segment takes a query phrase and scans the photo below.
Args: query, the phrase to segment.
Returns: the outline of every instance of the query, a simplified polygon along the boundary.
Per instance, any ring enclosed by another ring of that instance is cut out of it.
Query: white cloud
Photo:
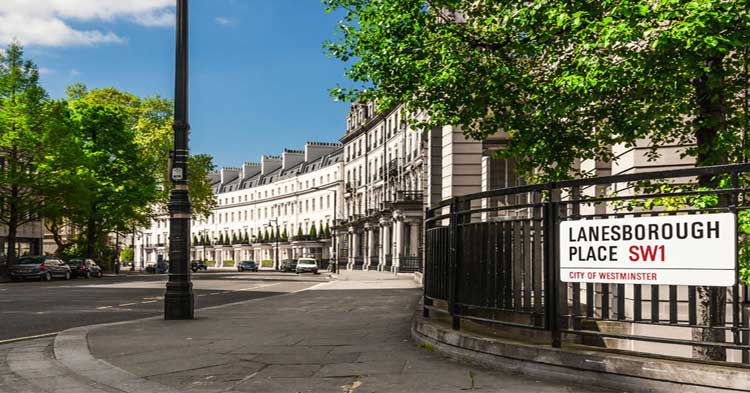
[[[16,38],[24,45],[61,46],[88,45],[107,43],[123,43],[125,39],[110,31],[103,31],[99,29],[79,29],[71,26],[71,22],[112,22],[118,20],[139,24],[145,26],[174,26],[174,0],[0,0],[0,44],[5,45]]]
[[[234,23],[235,22],[231,19],[226,17],[219,16],[215,18],[215,21],[219,24],[225,26],[233,25]]]
[[[39,67],[38,70],[40,75],[49,75],[54,74],[57,72],[53,69],[52,69],[44,67]]]

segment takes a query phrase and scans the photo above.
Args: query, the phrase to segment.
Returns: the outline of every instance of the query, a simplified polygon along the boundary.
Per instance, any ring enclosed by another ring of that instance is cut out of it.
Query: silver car
[[[15,265],[10,268],[10,276],[13,281],[29,278],[33,278],[40,279],[44,281],[48,281],[55,277],[59,277],[68,280],[71,278],[71,271],[70,267],[57,257],[51,256],[25,256],[18,259]]]

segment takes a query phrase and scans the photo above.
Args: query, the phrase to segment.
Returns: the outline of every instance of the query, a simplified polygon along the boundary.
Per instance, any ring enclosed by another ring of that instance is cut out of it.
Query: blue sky
[[[337,60],[326,58],[321,48],[323,40],[332,38],[337,17],[325,14],[319,0],[190,0],[191,43],[190,92],[191,149],[195,152],[212,154],[218,166],[236,166],[245,161],[255,161],[263,154],[277,154],[285,147],[298,149],[307,141],[337,141],[344,131],[347,104],[334,102],[328,95],[328,89],[340,83],[345,84],[344,65]],[[39,11],[47,0],[38,0],[36,9],[26,9],[21,0],[1,0],[17,4],[0,6],[0,23],[15,16],[24,24],[9,33],[12,24],[0,29],[0,43],[11,34],[25,43],[27,55],[42,69],[42,83],[53,97],[63,97],[65,86],[79,81],[91,87],[113,86],[142,96],[149,95],[173,96],[174,51],[173,0],[130,0],[126,6],[119,0],[78,0],[69,6],[51,4],[47,10]],[[86,6],[104,8],[95,14]],[[60,28],[60,22],[66,27],[59,33],[50,30]]]

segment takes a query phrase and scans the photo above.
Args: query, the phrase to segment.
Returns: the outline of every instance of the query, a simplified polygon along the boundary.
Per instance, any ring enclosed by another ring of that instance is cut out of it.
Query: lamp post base
[[[164,312],[164,320],[185,320],[194,319],[194,296],[192,290],[192,282],[187,282],[185,283],[167,283],[167,290],[165,294],[165,299],[164,303],[165,307]]]

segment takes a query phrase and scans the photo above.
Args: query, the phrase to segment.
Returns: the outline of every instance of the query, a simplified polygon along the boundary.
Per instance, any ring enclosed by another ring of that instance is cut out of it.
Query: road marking
[[[205,294],[201,294],[197,295],[199,297],[203,297],[208,295]]]
[[[112,306],[103,306],[102,307],[98,307],[96,308],[100,310],[105,309],[112,308]]]
[[[10,339],[0,340],[0,345],[10,343],[27,340],[42,338],[55,336],[56,335],[61,332],[55,332],[53,333],[48,333],[30,336],[14,338]]]
[[[118,307],[122,307],[134,305],[139,304],[137,303],[124,303],[126,304],[122,304],[118,305]]]
[[[221,293],[219,292],[215,292],[213,293],[208,294],[210,295],[216,295]]]
[[[237,291],[247,291],[259,288],[263,288],[278,285],[282,284],[280,283],[275,283],[271,284],[264,284],[252,287],[244,288]]]
[[[139,302],[142,304],[156,303],[158,301],[154,300],[151,300],[153,301],[147,301]]]

